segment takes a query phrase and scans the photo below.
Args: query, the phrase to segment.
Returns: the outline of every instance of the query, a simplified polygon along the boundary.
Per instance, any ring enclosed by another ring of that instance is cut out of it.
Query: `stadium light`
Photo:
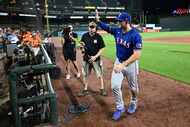
[[[86,6],[83,8],[88,9],[95,9],[97,7],[93,6]]]
[[[125,8],[123,7],[117,7],[114,9],[119,10],[125,10]]]
[[[88,16],[88,19],[95,19],[95,16]]]
[[[57,18],[57,16],[52,16],[48,15],[47,17],[46,15],[43,17],[48,18]]]
[[[123,7],[108,7],[108,9],[113,10],[125,10],[125,8]]]
[[[9,13],[0,12],[0,16],[7,16],[8,14]]]
[[[107,10],[106,9],[108,8],[106,7],[97,7],[97,9]]]
[[[83,19],[85,17],[81,16],[70,16],[70,19]]]
[[[106,16],[107,19],[115,19],[117,17],[115,16]]]
[[[19,16],[26,17],[36,17],[36,15],[28,14],[19,14]]]

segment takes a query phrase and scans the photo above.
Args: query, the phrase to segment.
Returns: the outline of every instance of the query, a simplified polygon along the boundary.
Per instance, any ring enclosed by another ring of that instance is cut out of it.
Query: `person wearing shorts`
[[[80,72],[78,66],[78,64],[76,60],[76,42],[77,34],[72,31],[73,27],[70,25],[64,29],[63,42],[62,40],[63,48],[63,53],[66,63],[66,79],[70,79],[71,77],[71,71],[70,66],[71,62],[73,64],[76,71],[77,71],[76,76],[78,79],[80,76]]]
[[[103,66],[102,62],[101,57],[100,57],[103,50],[105,46],[103,39],[97,32],[97,30],[96,26],[97,26],[95,22],[90,22],[89,25],[89,31],[82,36],[81,43],[82,50],[83,56],[83,70],[82,68],[83,77],[84,87],[79,94],[79,96],[84,96],[88,94],[89,93],[88,88],[88,77],[92,69],[95,71],[96,75],[100,80],[101,87],[100,90],[100,95],[104,96],[108,95],[107,94],[105,90],[103,78]]]

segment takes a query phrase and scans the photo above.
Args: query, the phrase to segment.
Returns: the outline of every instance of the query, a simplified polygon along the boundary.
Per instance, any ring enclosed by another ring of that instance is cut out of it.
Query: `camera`
[[[65,27],[63,31],[65,36],[69,36],[71,33],[71,28],[69,27]]]

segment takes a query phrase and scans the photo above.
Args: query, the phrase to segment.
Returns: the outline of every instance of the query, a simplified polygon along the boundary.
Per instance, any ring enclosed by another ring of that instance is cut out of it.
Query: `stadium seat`
[[[72,3],[72,6],[102,6],[115,7],[120,5],[118,1],[116,0],[110,0],[112,1],[108,0],[56,0],[55,4],[58,5],[71,5]]]

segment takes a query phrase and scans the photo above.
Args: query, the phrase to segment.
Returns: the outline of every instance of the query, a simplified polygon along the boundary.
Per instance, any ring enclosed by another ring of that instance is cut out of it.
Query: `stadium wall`
[[[163,29],[166,29],[172,31],[189,31],[190,29],[190,16],[177,16],[173,17],[175,16],[172,17],[160,18],[160,24]]]

